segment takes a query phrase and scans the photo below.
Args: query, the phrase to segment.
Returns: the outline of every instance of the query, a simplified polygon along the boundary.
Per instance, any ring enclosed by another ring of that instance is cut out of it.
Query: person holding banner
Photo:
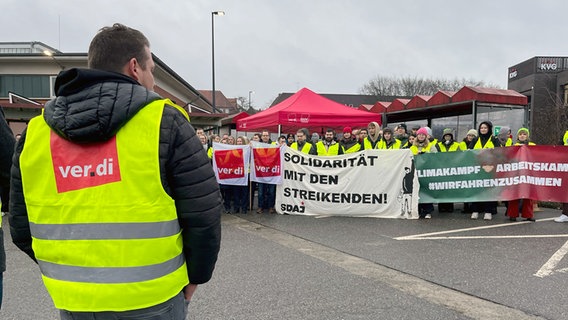
[[[443,131],[442,141],[438,142],[436,145],[437,150],[440,152],[454,152],[462,149],[462,147],[459,143],[454,140],[453,131],[451,128],[445,128]],[[454,212],[454,203],[438,203],[438,212]]]
[[[558,217],[554,219],[555,222],[564,223],[564,222],[568,222],[568,203],[563,203],[562,206],[562,214]],[[568,129],[564,134],[562,139],[559,144],[560,145],[568,146]]]
[[[383,133],[382,137],[376,147],[378,149],[390,150],[395,149],[400,149],[401,145],[401,141],[393,137],[393,133],[392,129],[388,128],[383,129]]]
[[[309,132],[307,128],[302,128],[297,131],[296,136],[296,142],[295,142],[289,147],[295,150],[300,151],[304,153],[313,155],[317,155],[317,148],[311,143],[306,141],[307,137],[309,136]]]
[[[502,146],[500,142],[493,134],[493,124],[489,121],[484,121],[479,124],[478,131],[479,136],[471,141],[468,149],[489,149]],[[471,219],[478,219],[480,211],[484,213],[483,220],[492,220],[492,215],[497,213],[497,201],[489,201],[487,202],[476,202],[472,203],[472,211]]]
[[[324,139],[316,143],[317,152],[319,156],[332,156],[342,154],[340,146],[334,139],[335,133],[333,129],[327,129],[325,134]]]
[[[469,149],[469,145],[477,136],[478,135],[477,130],[473,129],[470,129],[467,133],[466,138],[465,136],[461,143],[460,141],[460,149],[464,150]]]
[[[417,130],[417,137],[414,142],[413,146],[409,147],[414,156],[426,153],[437,153],[436,146],[431,143],[428,139],[428,131],[425,126]],[[418,207],[419,211],[419,219],[431,219],[431,214],[434,210],[434,207],[432,203],[419,203]]]
[[[249,206],[249,188],[251,184],[250,179],[247,185],[233,185],[233,193],[234,213],[237,214],[241,213],[243,214],[247,214]],[[238,136],[236,139],[236,145],[248,145],[249,143],[248,139],[244,136]],[[245,167],[248,176],[249,169],[247,164]]]
[[[522,202],[521,211],[521,216],[527,221],[534,221],[534,207],[535,201],[531,199],[517,199],[508,202],[506,214],[509,217],[510,221],[516,221],[519,215],[519,202]],[[517,140],[514,146],[530,145],[528,146],[535,145],[535,143],[529,141],[529,130],[526,128],[519,128],[517,135]]]
[[[372,149],[377,149],[377,146],[380,140],[381,140],[380,127],[377,122],[370,122],[367,127],[367,132],[368,136],[363,139],[362,142],[362,148],[363,150]]]
[[[342,154],[352,153],[360,151],[361,147],[360,143],[354,137],[352,134],[352,130],[351,127],[344,127],[343,130],[343,136],[339,143],[341,151],[341,155]]]
[[[271,214],[276,213],[274,208],[275,204],[276,192],[276,185],[267,183],[258,183],[258,206],[257,213],[261,215],[266,208]],[[275,145],[277,144],[271,140],[269,130],[263,130],[261,134],[261,142],[266,144]]]

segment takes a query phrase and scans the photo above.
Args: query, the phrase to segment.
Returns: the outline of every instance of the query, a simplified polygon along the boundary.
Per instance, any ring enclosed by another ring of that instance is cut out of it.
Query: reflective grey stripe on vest
[[[148,266],[128,267],[85,267],[62,265],[56,264],[49,262],[38,260],[39,267],[43,275],[49,278],[65,281],[92,283],[127,283],[147,281],[162,277],[172,273],[183,265],[185,261],[183,254],[181,254],[163,263]]]
[[[176,219],[170,221],[158,222],[120,223],[92,223],[70,224],[37,224],[30,222],[31,233],[36,239],[51,240],[95,240],[118,239],[141,239],[158,238],[172,236],[180,232],[179,221]]]

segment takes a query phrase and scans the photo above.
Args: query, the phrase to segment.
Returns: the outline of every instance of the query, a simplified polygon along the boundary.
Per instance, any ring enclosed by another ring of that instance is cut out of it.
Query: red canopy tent
[[[325,132],[326,128],[332,128],[339,132],[346,126],[354,127],[366,127],[368,123],[374,121],[381,124],[381,115],[379,114],[355,109],[334,101],[328,99],[304,87],[296,93],[285,100],[263,111],[251,116],[237,120],[237,131],[251,131],[261,129],[266,129],[272,132],[294,132],[301,128],[307,128],[311,131],[321,133]]]

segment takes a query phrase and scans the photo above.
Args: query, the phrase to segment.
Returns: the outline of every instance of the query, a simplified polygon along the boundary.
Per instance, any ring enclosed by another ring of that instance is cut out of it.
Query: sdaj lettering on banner
[[[284,157],[284,171],[282,184],[277,186],[276,208],[279,213],[306,215],[324,215],[413,219],[418,217],[418,192],[419,184],[415,171],[413,158],[410,150],[366,150],[358,153],[327,157],[321,157],[304,154],[289,148],[285,148]]]

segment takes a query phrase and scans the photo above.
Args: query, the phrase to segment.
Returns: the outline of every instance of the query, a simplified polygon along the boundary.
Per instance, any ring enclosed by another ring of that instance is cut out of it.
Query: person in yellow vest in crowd
[[[470,143],[476,138],[478,134],[476,129],[470,129],[467,133],[463,140],[460,143],[460,149],[463,150],[467,150]],[[463,209],[460,213],[470,214],[472,213],[471,208],[471,203],[467,202],[466,201],[463,205]]]
[[[262,183],[258,183],[258,203],[257,214],[262,214],[266,209],[271,215],[276,213],[275,207],[276,189],[276,184]],[[260,142],[271,145],[277,145],[277,143],[271,140],[270,133],[268,130],[263,130],[261,133],[261,138]]]
[[[404,148],[405,145],[407,145],[409,136],[407,132],[407,128],[406,124],[402,123],[398,125],[395,130],[394,137],[399,140],[400,140],[401,144],[401,149]]]
[[[343,154],[342,150],[340,147],[339,143],[335,141],[335,133],[333,129],[327,129],[324,136],[324,140],[317,142],[316,146],[318,155],[321,156],[332,156],[340,154]]]
[[[413,145],[409,148],[412,153],[415,156],[426,153],[437,153],[436,146],[431,144],[427,137],[428,135],[428,131],[426,127],[422,127],[416,131],[416,138]],[[419,219],[431,219],[431,215],[434,210],[434,207],[432,203],[419,203],[418,207],[419,211]]]
[[[380,131],[380,127],[377,122],[370,122],[367,127],[367,135],[362,141],[362,150],[373,149],[377,149],[377,146],[381,138]]]
[[[213,142],[219,143],[221,142],[221,138],[219,135],[215,134],[212,136],[211,146],[208,148],[207,153],[209,159],[212,159],[214,150],[213,147]]]
[[[443,132],[442,141],[439,141],[436,145],[438,151],[441,152],[448,152],[459,151],[457,150],[463,151],[467,150],[467,146],[461,144],[454,140],[454,136],[453,131],[451,128],[447,128],[443,130]]]
[[[535,221],[534,216],[534,207],[535,201],[531,199],[517,199],[508,202],[506,214],[509,217],[510,221],[516,221],[519,216],[519,203],[522,202],[521,211],[521,217],[526,221]],[[514,146],[521,146],[526,145],[531,146],[536,144],[529,140],[529,135],[530,133],[528,129],[523,127],[518,130],[517,135],[517,140]]]
[[[506,147],[514,145],[513,144],[513,140],[511,134],[511,129],[507,126],[502,126],[499,131],[497,135],[497,139],[500,141],[501,145]]]
[[[501,146],[500,142],[493,134],[493,126],[491,121],[484,121],[479,124],[478,130],[478,137],[472,140],[467,149],[490,149]],[[483,220],[491,220],[493,215],[497,213],[497,201],[489,201],[487,202],[473,202],[471,205],[472,212],[471,219],[478,219],[480,213],[484,213]]]
[[[1,311],[3,296],[3,274],[6,270],[6,257],[4,247],[4,236],[2,226],[2,220],[4,215],[5,217],[9,210],[10,177],[10,171],[12,163],[12,158],[16,141],[12,131],[5,119],[4,113],[2,109],[0,109],[0,186],[2,194],[1,199],[2,214],[0,216],[0,309]]]
[[[436,145],[438,152],[454,152],[459,150],[462,151],[467,149],[461,146],[460,143],[456,142],[454,139],[453,129],[449,128],[445,128],[443,131],[442,141],[439,141]],[[438,203],[438,212],[454,212],[454,203]]]
[[[350,127],[344,127],[343,130],[343,136],[339,143],[342,155],[343,154],[345,154],[357,152],[361,150],[361,145],[357,139],[352,135],[352,128]]]
[[[383,131],[382,137],[377,145],[377,149],[389,150],[396,149],[400,149],[401,147],[401,142],[400,140],[393,137],[393,133],[392,129],[386,127]]]
[[[562,214],[558,217],[554,219],[555,222],[564,223],[564,222],[568,222],[568,203],[563,203],[562,206]],[[559,145],[568,146],[568,129],[564,134],[562,139],[559,143]]]
[[[478,135],[477,130],[473,129],[470,129],[467,133],[463,140],[460,143],[460,149],[463,150],[469,149],[469,145],[477,136]]]
[[[433,133],[431,128],[427,126],[425,127],[428,133],[427,138],[430,141],[431,145],[435,147],[438,143],[438,139],[433,136]]]
[[[165,319],[185,319],[188,305],[198,285],[210,281],[220,248],[221,226],[221,197],[212,167],[184,109],[154,93],[154,63],[147,38],[139,31],[118,23],[101,29],[91,41],[88,52],[88,69],[73,68],[60,72],[55,81],[56,98],[46,103],[43,114],[32,119],[16,146],[11,172],[10,226],[13,242],[39,264],[44,283],[62,319]]]
[[[307,128],[302,128],[297,131],[296,136],[296,142],[295,142],[289,147],[293,149],[300,151],[304,153],[313,155],[317,155],[317,148],[311,143],[306,141],[306,140],[309,136],[309,132]]]

